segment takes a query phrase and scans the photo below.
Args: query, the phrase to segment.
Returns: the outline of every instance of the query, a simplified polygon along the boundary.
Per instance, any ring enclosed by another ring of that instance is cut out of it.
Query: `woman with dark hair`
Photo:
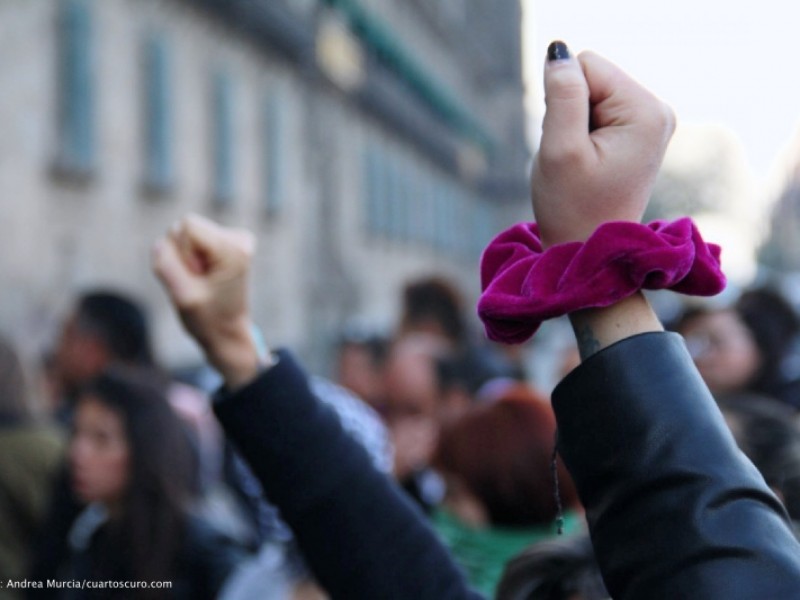
[[[192,457],[186,432],[160,391],[137,372],[114,368],[90,382],[78,396],[73,429],[68,452],[70,476],[73,491],[87,506],[75,520],[69,534],[69,554],[63,562],[60,575],[63,580],[132,582],[169,582],[165,589],[108,589],[86,590],[85,597],[119,597],[214,598],[241,555],[237,549],[189,511],[192,470]]]
[[[684,336],[691,354],[704,380],[715,395],[749,392],[770,396],[800,410],[800,382],[795,374],[786,371],[787,361],[800,332],[800,320],[791,305],[778,293],[767,288],[748,290],[730,307],[718,309],[695,308],[685,312],[675,329]]]
[[[557,519],[564,516],[563,527],[568,534],[577,529],[581,520],[574,509],[578,507],[577,495],[567,471],[560,462],[552,463],[556,424],[549,402],[527,386],[519,385],[509,389],[494,403],[475,407],[442,430],[432,463],[442,474],[448,486],[444,504],[432,514],[434,526],[451,550],[456,560],[466,571],[471,584],[491,598],[505,564],[512,557],[534,542],[552,537],[557,533]],[[554,493],[554,474],[558,477],[559,498]],[[560,503],[569,510],[562,516]]]
[[[779,293],[768,288],[761,288],[744,292],[735,305],[735,310],[752,335],[754,340],[760,351],[761,359],[759,366],[748,387],[752,391],[769,395],[789,404],[796,408],[800,408],[800,383],[797,379],[798,373],[787,372],[787,360],[800,333],[800,319],[791,304]]]
[[[27,570],[31,544],[35,535],[45,518],[50,490],[63,454],[63,440],[55,428],[37,420],[31,409],[27,382],[21,362],[11,343],[0,336],[0,571],[3,580],[23,578]]]

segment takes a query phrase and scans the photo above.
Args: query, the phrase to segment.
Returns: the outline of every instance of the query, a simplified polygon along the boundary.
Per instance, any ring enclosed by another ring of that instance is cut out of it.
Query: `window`
[[[445,184],[439,181],[436,185],[432,199],[434,203],[434,246],[436,250],[443,251],[446,247],[447,233],[448,227],[446,210],[447,194]]]
[[[174,175],[173,168],[173,147],[171,101],[171,80],[169,48],[165,39],[157,35],[150,35],[145,42],[144,55],[145,130],[144,135],[144,147],[145,185],[150,192],[167,192],[173,184]]]
[[[391,219],[392,183],[391,167],[385,148],[376,148],[377,168],[377,185],[375,202],[376,206],[376,220],[377,228],[376,233],[389,236]]]
[[[415,243],[420,243],[425,241],[424,234],[424,206],[421,193],[422,177],[422,173],[418,163],[414,162],[409,165],[408,179],[409,209],[409,239]]]
[[[212,90],[212,140],[213,148],[212,153],[213,163],[212,167],[213,179],[212,199],[215,206],[221,208],[228,205],[232,202],[235,190],[234,162],[233,107],[233,93],[231,79],[227,72],[218,71],[213,75]]]
[[[56,165],[58,171],[65,174],[83,177],[90,175],[95,163],[95,139],[93,105],[93,86],[91,6],[88,0],[62,0],[59,7],[58,20],[58,101],[58,143]]]
[[[421,201],[421,234],[423,241],[431,247],[435,246],[436,240],[436,203],[437,185],[435,176],[431,173],[427,173],[424,178],[422,183],[420,195]]]
[[[364,223],[366,230],[369,234],[378,234],[380,227],[379,220],[380,210],[379,200],[380,186],[380,178],[379,161],[374,144],[367,144],[363,151],[363,183],[362,192],[364,217]]]
[[[397,204],[396,211],[398,239],[402,241],[409,241],[412,235],[411,228],[412,217],[410,203],[411,205],[410,175],[408,163],[404,160],[399,160],[398,165],[397,195],[396,200]]]
[[[496,233],[494,223],[493,215],[490,207],[486,201],[480,198],[476,198],[473,213],[473,246],[472,251],[474,255],[480,256],[485,247]]]
[[[284,171],[285,141],[283,112],[279,94],[271,94],[266,101],[264,124],[265,180],[265,207],[268,215],[273,215],[279,213],[284,201],[285,176]]]
[[[385,217],[386,217],[387,232],[391,240],[399,240],[402,236],[402,220],[403,216],[402,207],[402,178],[397,162],[390,157],[391,162],[387,163],[385,174],[387,178],[386,211]]]

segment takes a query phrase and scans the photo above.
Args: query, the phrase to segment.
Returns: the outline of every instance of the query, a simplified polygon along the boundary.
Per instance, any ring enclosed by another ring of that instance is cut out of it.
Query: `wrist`
[[[663,331],[663,327],[649,303],[641,292],[637,293],[607,307],[585,309],[568,314],[575,334],[581,360],[585,360],[593,354],[619,341],[642,333]]]
[[[720,269],[720,247],[704,242],[691,219],[683,218],[672,222],[656,221],[643,225],[631,222],[613,221],[599,226],[586,241],[565,243],[543,250],[538,225],[534,223],[520,223],[498,235],[484,251],[481,261],[481,284],[483,290],[477,311],[484,322],[488,338],[506,343],[520,343],[530,338],[544,320],[595,308],[610,307],[643,289],[669,289],[681,293],[704,296],[714,295],[725,287],[725,278]],[[631,305],[639,305],[644,299],[631,301]]]
[[[203,346],[208,360],[219,372],[224,379],[226,388],[231,391],[244,386],[256,378],[259,373],[273,364],[273,360],[269,351],[264,344],[257,341],[253,334],[253,328],[249,317],[245,317],[218,330]]]

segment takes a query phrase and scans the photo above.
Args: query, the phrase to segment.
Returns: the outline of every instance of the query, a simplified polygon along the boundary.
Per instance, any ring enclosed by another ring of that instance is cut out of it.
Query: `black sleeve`
[[[278,363],[245,388],[215,403],[215,411],[226,432],[249,464],[295,534],[304,555],[318,580],[333,598],[376,600],[442,600],[480,597],[467,588],[464,578],[422,515],[385,475],[376,470],[364,449],[344,432],[335,413],[316,399],[307,384],[307,377],[288,353],[280,352]]]
[[[786,513],[755,468],[737,448],[716,405],[695,368],[679,335],[670,333],[650,333],[628,338],[594,355],[570,374],[553,392],[560,437],[559,450],[574,479],[587,514],[592,540],[607,588],[614,599],[665,599],[688,598],[711,599],[800,598],[800,545],[794,538]]]
[[[190,517],[187,523],[186,540],[180,560],[178,574],[186,582],[187,588],[183,593],[194,600],[212,600],[218,597],[225,583],[238,566],[246,559],[251,559],[253,555],[247,554],[241,545],[199,517]],[[180,592],[175,595],[181,598]]]
[[[68,464],[64,462],[54,481],[46,520],[33,540],[31,564],[28,575],[28,580],[40,582],[59,578],[63,567],[68,561],[70,551],[68,545],[69,532],[75,519],[84,507],[75,497],[70,482]],[[57,589],[42,589],[30,588],[26,594],[26,598],[54,598],[59,596]]]

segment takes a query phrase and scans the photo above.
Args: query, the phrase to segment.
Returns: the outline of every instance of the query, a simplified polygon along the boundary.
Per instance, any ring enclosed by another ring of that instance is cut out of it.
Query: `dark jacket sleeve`
[[[422,515],[386,476],[376,470],[364,449],[344,432],[335,413],[316,399],[307,384],[307,377],[288,353],[280,352],[278,363],[245,388],[215,403],[215,411],[227,434],[238,448],[293,531],[308,562],[319,581],[334,598],[380,600],[442,600],[480,597],[468,589],[463,577]]]
[[[554,391],[554,404],[559,430],[559,450],[574,479],[587,514],[592,540],[607,588],[614,599],[715,599],[800,598],[800,546],[793,536],[786,512],[753,466],[737,448],[716,405],[689,357],[681,337],[672,333],[650,333],[628,338],[594,355],[571,373]]]

